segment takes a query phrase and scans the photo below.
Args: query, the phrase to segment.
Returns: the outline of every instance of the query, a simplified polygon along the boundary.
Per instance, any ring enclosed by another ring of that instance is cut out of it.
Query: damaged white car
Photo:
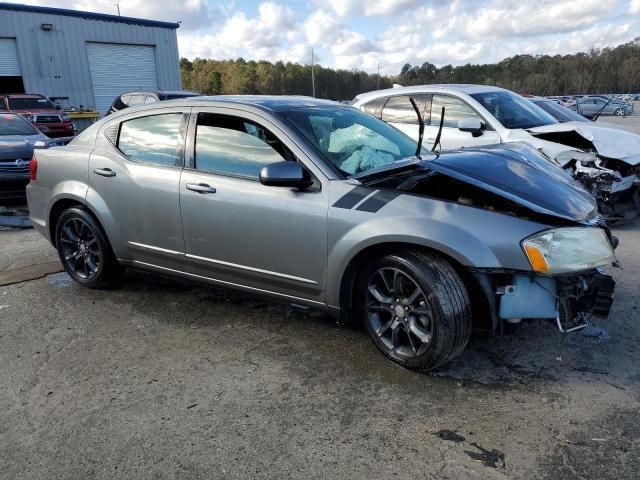
[[[389,123],[416,139],[419,131],[416,113],[409,99],[413,98],[425,119],[424,146],[446,149],[513,142],[526,142],[560,165],[587,188],[597,200],[600,211],[608,221],[632,220],[640,215],[640,135],[623,130],[588,122],[570,121],[562,123],[529,100],[508,90],[490,86],[449,84],[400,87],[361,94],[354,99],[353,105]]]

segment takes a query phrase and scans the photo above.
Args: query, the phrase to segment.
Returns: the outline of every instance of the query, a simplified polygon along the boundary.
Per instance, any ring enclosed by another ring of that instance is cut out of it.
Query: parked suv
[[[584,326],[591,313],[607,316],[613,297],[614,281],[601,267],[614,263],[614,240],[597,214],[594,199],[558,167],[552,165],[534,149],[520,143],[431,154],[420,149],[415,141],[389,125],[352,107],[305,97],[234,96],[192,99],[125,110],[89,126],[67,147],[36,151],[32,165],[32,180],[27,189],[32,225],[55,245],[65,270],[79,284],[93,289],[114,280],[120,266],[129,266],[263,295],[361,320],[376,346],[393,361],[412,369],[427,370],[440,366],[463,351],[474,325],[494,327],[504,320],[516,322],[523,318],[553,319],[562,332]]]
[[[202,95],[200,93],[189,91],[169,91],[155,90],[153,91],[136,91],[126,92],[120,95],[115,99],[105,115],[109,115],[125,108],[130,107],[153,103],[161,101],[180,99]]]
[[[34,125],[49,137],[65,137],[74,135],[74,128],[70,117],[60,110],[47,98],[41,95],[33,94],[9,94],[7,95],[0,95],[0,110],[5,110],[20,114]]]

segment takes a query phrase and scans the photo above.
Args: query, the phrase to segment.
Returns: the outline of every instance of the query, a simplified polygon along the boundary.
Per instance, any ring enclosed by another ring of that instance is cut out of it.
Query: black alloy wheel
[[[390,253],[366,265],[359,274],[355,288],[354,306],[369,335],[378,349],[391,360],[407,368],[422,371],[432,370],[449,361],[462,352],[468,341],[471,331],[471,313],[470,300],[465,284],[451,264],[444,258],[434,253],[412,250],[403,250],[396,253]]]
[[[99,288],[108,284],[121,271],[121,267],[118,263],[105,234],[102,228],[95,218],[87,211],[79,207],[74,207],[64,211],[58,220],[56,228],[55,242],[61,262],[68,274],[80,285],[90,288]]]
[[[367,291],[366,308],[368,319],[381,341],[389,349],[402,356],[411,358],[423,354],[433,338],[431,329],[433,322],[433,313],[422,290],[411,277],[398,269],[389,267],[384,267],[375,271],[368,280]]]
[[[73,217],[65,222],[61,228],[60,245],[65,266],[74,273],[74,276],[87,280],[96,276],[103,262],[104,255],[95,233],[87,223],[81,218]]]

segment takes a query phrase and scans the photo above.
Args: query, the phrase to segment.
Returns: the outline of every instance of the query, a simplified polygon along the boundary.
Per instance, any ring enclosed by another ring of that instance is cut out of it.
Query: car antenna
[[[441,114],[439,128],[438,132],[431,150],[432,152],[435,151],[436,147],[440,144],[441,136],[443,128],[445,115],[445,107],[443,106],[441,110]]]
[[[419,133],[418,142],[415,155],[421,161],[421,154],[424,132],[424,121],[421,114],[416,102],[413,97],[409,97],[410,102],[415,111],[418,118],[419,128]]]
[[[601,114],[607,106],[611,101],[613,99],[613,95],[612,94],[604,105],[596,114],[592,119],[593,122],[597,121],[597,120]]]

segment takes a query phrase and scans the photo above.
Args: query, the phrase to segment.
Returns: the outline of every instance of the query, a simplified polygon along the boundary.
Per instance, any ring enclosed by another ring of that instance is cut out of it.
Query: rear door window
[[[418,118],[414,109],[410,101],[411,96],[415,100],[420,111],[424,119],[425,115],[426,106],[429,96],[424,94],[416,94],[412,95],[403,95],[390,97],[384,106],[381,118],[384,121],[391,123],[414,124],[418,125]]]
[[[121,123],[117,145],[118,149],[130,159],[135,161],[159,165],[172,166],[180,165],[182,161],[183,139],[182,127],[183,113],[168,113],[134,118]]]
[[[380,118],[382,110],[389,97],[381,97],[383,98],[378,98],[364,104],[361,108],[363,111],[379,118]]]

